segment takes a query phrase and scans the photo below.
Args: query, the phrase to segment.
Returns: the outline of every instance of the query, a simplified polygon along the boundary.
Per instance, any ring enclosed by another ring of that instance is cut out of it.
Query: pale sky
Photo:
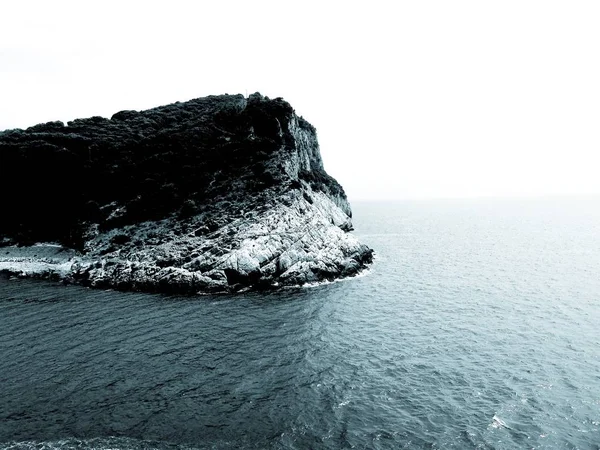
[[[24,128],[41,122],[99,115],[107,117],[122,109],[143,109],[212,94],[260,92],[270,97],[282,97],[316,127],[326,170],[344,186],[350,200],[438,197],[503,196],[600,192],[600,2],[575,0],[371,1],[126,1],[5,0],[0,12],[0,129]]]

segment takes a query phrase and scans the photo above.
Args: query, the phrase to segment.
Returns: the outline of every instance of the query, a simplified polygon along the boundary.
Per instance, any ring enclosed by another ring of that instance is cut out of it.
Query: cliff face
[[[0,188],[9,196],[0,226],[0,241],[5,249],[0,256],[0,270],[57,277],[93,286],[156,291],[183,292],[219,291],[296,284],[353,275],[371,261],[372,252],[347,232],[351,230],[351,211],[342,187],[324,171],[314,127],[296,115],[287,102],[254,94],[247,99],[240,95],[213,96],[142,111],[122,111],[107,119],[99,117],[76,120],[65,125],[57,121],[25,129],[0,132]],[[42,241],[77,251],[49,256],[39,249],[33,254],[24,248]]]

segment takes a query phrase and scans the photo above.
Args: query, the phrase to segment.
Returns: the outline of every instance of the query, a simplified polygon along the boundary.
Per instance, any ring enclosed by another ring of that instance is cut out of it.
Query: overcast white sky
[[[317,127],[325,168],[343,184],[351,200],[400,198],[531,195],[551,193],[600,193],[600,1],[512,1],[306,1],[108,1],[20,0],[2,2],[0,21],[0,129],[26,127],[41,122],[99,115],[108,117],[121,109],[142,109],[212,94],[256,92],[287,99],[297,111]]]

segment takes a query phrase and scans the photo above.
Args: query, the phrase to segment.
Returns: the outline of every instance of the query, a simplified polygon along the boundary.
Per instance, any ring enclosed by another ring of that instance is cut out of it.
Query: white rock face
[[[371,260],[371,250],[341,228],[349,223],[349,217],[324,193],[311,191],[312,204],[299,191],[286,197],[289,204],[280,203],[268,210],[249,214],[243,219],[237,219],[204,236],[195,236],[191,230],[180,236],[170,236],[168,240],[154,245],[145,245],[140,248],[129,245],[104,253],[109,241],[118,231],[98,236],[87,245],[91,250],[87,257],[79,259],[74,265],[71,276],[75,279],[83,279],[91,285],[144,290],[167,290],[191,292],[238,290],[243,287],[260,287],[294,285],[356,274]],[[146,241],[150,229],[164,236],[171,225],[168,220],[158,223],[144,223],[126,230],[132,241]]]

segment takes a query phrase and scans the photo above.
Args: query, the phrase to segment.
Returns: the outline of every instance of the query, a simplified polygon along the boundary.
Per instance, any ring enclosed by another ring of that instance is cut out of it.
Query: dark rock
[[[111,118],[111,120],[119,121],[123,121],[132,120],[140,118],[141,114],[137,111],[129,110],[125,110],[114,114]]]
[[[24,274],[43,273],[92,286],[134,290],[182,292],[233,290],[318,281],[356,274],[372,261],[372,251],[346,232],[352,230],[351,210],[342,187],[324,171],[314,127],[301,117],[281,98],[271,99],[256,93],[246,99],[241,95],[210,96],[142,111],[120,111],[108,119],[99,117],[41,124],[26,129],[0,132],[1,190],[15,193],[15,186],[28,185],[17,195],[6,195],[0,227],[0,244],[26,248],[36,242],[52,242],[81,252],[62,264],[39,261],[34,265],[20,266],[0,258],[0,270],[21,270]]]

